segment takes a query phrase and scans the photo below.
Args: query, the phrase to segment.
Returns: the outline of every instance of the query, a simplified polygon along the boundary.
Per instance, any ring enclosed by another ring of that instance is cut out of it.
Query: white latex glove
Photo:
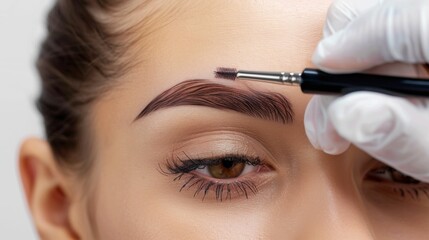
[[[345,151],[351,143],[383,162],[406,174],[422,181],[429,182],[429,99],[403,98],[396,97],[370,92],[356,92],[337,98],[330,96],[315,96],[308,105],[305,116],[305,124],[306,132],[313,146],[330,154],[339,154]],[[330,72],[357,72],[387,63],[395,62],[414,63],[429,63],[429,0],[336,0],[329,10],[324,30],[324,38],[319,44],[313,56],[313,63],[323,70]]]

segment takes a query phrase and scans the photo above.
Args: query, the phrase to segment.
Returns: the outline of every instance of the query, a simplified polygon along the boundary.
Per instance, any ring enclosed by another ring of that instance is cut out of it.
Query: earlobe
[[[19,168],[27,200],[28,205],[31,211],[36,227],[41,239],[53,239],[57,240],[70,239],[80,239],[70,224],[70,208],[71,204],[69,194],[65,182],[65,177],[57,165],[49,144],[43,140],[34,138],[25,140],[20,149],[19,162]]]

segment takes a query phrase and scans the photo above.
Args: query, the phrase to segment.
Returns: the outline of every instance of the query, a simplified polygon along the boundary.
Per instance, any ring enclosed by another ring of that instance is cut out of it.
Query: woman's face
[[[256,82],[215,79],[213,72],[217,67],[232,67],[245,70],[284,71],[298,71],[311,66],[311,54],[321,36],[325,15],[331,0],[299,0],[275,1],[191,1],[181,4],[155,17],[153,31],[137,44],[143,51],[135,61],[139,63],[120,80],[121,84],[104,96],[93,106],[90,122],[94,143],[95,158],[87,184],[75,188],[75,196],[83,196],[71,211],[78,221],[91,223],[77,234],[84,239],[356,239],[423,239],[428,232],[429,208],[429,188],[422,184],[411,184],[398,178],[374,159],[354,148],[338,156],[330,156],[312,148],[305,135],[303,124],[304,111],[310,97],[301,93],[299,88]],[[292,122],[288,117],[289,106],[294,113]],[[152,107],[136,119],[149,103]]]

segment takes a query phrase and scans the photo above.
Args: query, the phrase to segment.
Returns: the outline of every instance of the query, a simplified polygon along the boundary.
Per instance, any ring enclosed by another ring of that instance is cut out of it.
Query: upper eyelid
[[[263,161],[258,157],[251,156],[243,154],[230,154],[215,156],[204,158],[195,158],[189,157],[186,153],[186,155],[188,159],[187,160],[179,159],[180,163],[190,162],[194,164],[199,164],[210,165],[219,164],[219,162],[226,158],[232,158],[238,160],[240,160],[246,163],[251,165],[255,165],[259,164]]]
[[[201,157],[208,153],[219,152],[217,155],[225,155],[229,154],[234,155],[243,155],[255,157],[259,157],[262,159],[274,159],[272,152],[272,146],[270,146],[270,142],[266,140],[266,136],[261,136],[261,133],[253,132],[246,129],[237,128],[227,129],[222,128],[208,131],[201,133],[185,136],[185,138],[174,142],[170,148],[172,153],[182,158],[189,158],[198,159],[202,158],[206,159],[209,157]],[[192,156],[187,156],[183,153],[195,152],[197,151],[200,155],[192,154]],[[209,149],[209,152],[205,151],[201,151],[201,148],[205,150]],[[217,147],[221,142],[222,148]],[[197,145],[197,150],[191,150],[196,147]]]

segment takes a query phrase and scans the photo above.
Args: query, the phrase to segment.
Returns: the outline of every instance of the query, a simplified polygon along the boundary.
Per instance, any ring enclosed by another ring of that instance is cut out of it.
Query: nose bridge
[[[298,235],[302,235],[297,239],[340,239],[361,240],[374,239],[370,222],[367,216],[367,211],[364,202],[361,200],[359,192],[356,187],[351,178],[349,180],[324,177],[322,175],[314,184],[313,188],[318,188],[307,196],[306,199],[318,199],[314,201],[308,201],[308,207],[301,225],[303,227]]]

